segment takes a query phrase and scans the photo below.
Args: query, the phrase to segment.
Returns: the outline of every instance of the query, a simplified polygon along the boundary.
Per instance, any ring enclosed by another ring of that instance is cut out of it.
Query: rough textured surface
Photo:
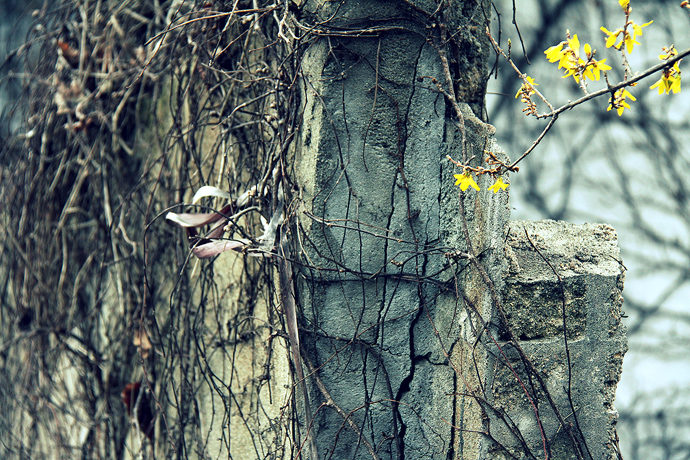
[[[613,431],[617,416],[613,404],[615,389],[621,374],[622,359],[627,349],[625,328],[621,323],[621,312],[624,269],[621,263],[615,230],[604,224],[577,225],[552,221],[512,221],[505,250],[509,264],[503,294],[505,310],[514,333],[520,339],[522,347],[538,369],[567,424],[579,424],[593,459],[615,458],[613,443],[615,436]],[[533,410],[523,399],[515,378],[505,369],[495,378],[494,395],[496,404],[504,408],[522,430],[533,452],[543,452],[542,441],[537,429]],[[553,450],[551,459],[576,458],[566,435],[566,428],[559,425],[552,412],[542,403],[542,418],[546,436]],[[569,372],[563,331],[563,307],[565,314],[571,367]],[[567,395],[569,386],[575,411],[573,415]]]
[[[311,42],[302,62],[303,119],[295,151],[294,176],[299,187],[298,227],[294,228],[298,303],[303,314],[302,332],[305,354],[317,369],[309,375],[316,444],[322,457],[344,459],[372,458],[371,449],[380,459],[496,459],[510,450],[517,455],[543,456],[535,415],[510,369],[501,364],[497,346],[509,339],[497,313],[495,299],[503,299],[509,325],[544,379],[566,423],[574,422],[564,390],[569,374],[563,343],[562,297],[554,275],[517,232],[526,225],[534,242],[562,273],[571,361],[577,364],[570,373],[577,416],[594,458],[604,458],[612,452],[609,444],[615,412],[611,405],[625,347],[624,333],[618,326],[622,278],[613,231],[606,226],[579,227],[548,223],[515,224],[508,234],[508,194],[486,192],[492,178],[484,176],[478,180],[483,192],[459,192],[452,175],[461,172],[445,158],[463,159],[460,123],[431,80],[444,81],[439,55],[413,14],[424,14],[428,2],[418,2],[414,13],[400,9],[400,2],[344,2],[304,1],[302,14],[333,32],[365,27],[393,27],[377,36],[332,36]],[[507,158],[493,138],[494,128],[474,116],[482,112],[469,94],[481,86],[481,79],[467,69],[456,82],[471,105],[462,105],[468,160],[477,167],[489,150],[499,158]],[[553,458],[570,458],[570,440],[543,398],[543,391],[535,390]],[[481,49],[481,39],[475,39],[466,56],[451,56],[452,66],[467,67]],[[462,254],[470,251],[463,231],[462,208],[473,250],[489,281]],[[494,415],[504,410],[525,439],[519,446],[513,434]],[[528,382],[514,349],[502,347],[518,373]],[[455,10],[471,18],[473,2],[464,2]],[[462,85],[462,78],[478,82],[475,87]]]
[[[487,294],[474,277],[465,281],[462,264],[448,261],[445,252],[467,249],[461,232],[458,197],[452,174],[459,172],[445,157],[462,158],[461,137],[442,96],[428,77],[444,80],[438,52],[425,40],[426,31],[412,20],[402,23],[410,32],[397,31],[370,38],[334,38],[313,43],[303,61],[304,118],[295,160],[295,173],[301,188],[303,206],[300,218],[304,236],[298,253],[304,265],[299,274],[299,301],[306,318],[304,341],[310,357],[319,368],[317,375],[333,400],[362,431],[360,438],[332,408],[319,406],[327,397],[313,384],[316,435],[321,455],[341,459],[371,458],[362,438],[374,446],[379,458],[460,458],[458,423],[457,376],[447,360],[461,340],[463,302],[444,287],[455,282],[456,273],[481,308],[488,311]],[[475,247],[486,252],[488,261],[503,259],[500,250],[508,217],[507,194],[479,193],[471,190],[463,194],[468,222]],[[338,18],[327,25],[340,27],[360,17],[359,25],[400,25],[400,2],[307,2],[322,19],[339,7]],[[469,107],[464,106],[468,153],[478,165],[486,148],[503,155],[492,139],[494,128],[479,121]],[[479,182],[486,189],[488,179]]]

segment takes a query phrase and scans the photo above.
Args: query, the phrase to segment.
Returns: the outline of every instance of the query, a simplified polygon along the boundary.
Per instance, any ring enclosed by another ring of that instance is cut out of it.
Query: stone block
[[[533,363],[539,378],[532,373],[508,341],[509,335],[504,327],[498,327],[502,348],[511,361],[513,369],[497,363],[492,386],[493,406],[512,421],[512,430],[497,417],[492,435],[512,452],[524,452],[526,445],[536,458],[544,458],[544,439],[552,459],[578,458],[575,449],[581,449],[583,458],[606,459],[617,458],[615,448],[615,428],[617,413],[613,405],[616,386],[620,378],[623,357],[627,349],[625,328],[621,323],[622,292],[625,268],[621,263],[615,230],[606,224],[590,224],[578,225],[553,221],[514,221],[510,223],[505,249],[508,265],[502,288],[503,306],[509,327],[528,359]],[[542,423],[542,429],[538,427],[536,411]],[[516,428],[523,437],[523,443],[516,434]],[[546,392],[550,395],[553,405],[549,404]]]

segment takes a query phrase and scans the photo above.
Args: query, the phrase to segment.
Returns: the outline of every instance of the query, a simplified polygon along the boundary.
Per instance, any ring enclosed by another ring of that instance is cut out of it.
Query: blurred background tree
[[[638,99],[619,117],[615,110],[607,111],[607,97],[600,97],[563,114],[541,144],[521,164],[521,171],[511,176],[512,219],[554,219],[572,222],[606,222],[617,230],[626,269],[625,308],[630,350],[624,360],[623,378],[618,388],[616,407],[620,414],[619,433],[623,455],[626,460],[689,458],[690,454],[690,420],[688,416],[690,311],[690,190],[686,178],[690,161],[688,113],[690,106],[687,92],[664,96],[649,87],[658,80],[658,76],[648,78],[629,90]],[[607,58],[611,85],[622,80],[621,54],[605,46],[606,36],[600,29],[601,25],[612,31],[622,26],[625,18],[616,0],[558,0],[512,1],[502,0],[495,3],[501,22],[494,21],[492,34],[501,37],[501,46],[507,49],[507,38],[512,41],[512,58],[520,70],[534,78],[540,91],[557,107],[584,95],[572,78],[562,79],[562,71],[545,59],[544,50],[564,40],[568,29],[597,50],[596,59]],[[522,82],[507,62],[499,57],[495,77],[490,80],[487,106],[490,122],[497,127],[497,137],[514,160],[530,147],[547,122],[520,115],[523,105],[514,97]],[[632,17],[639,24],[653,20],[628,58],[633,71],[640,72],[658,63],[663,46],[674,44],[680,50],[687,49],[690,17],[679,1],[632,1]],[[606,87],[603,80],[589,85],[590,91]],[[548,108],[535,97],[541,114]],[[523,51],[515,20],[524,45]]]

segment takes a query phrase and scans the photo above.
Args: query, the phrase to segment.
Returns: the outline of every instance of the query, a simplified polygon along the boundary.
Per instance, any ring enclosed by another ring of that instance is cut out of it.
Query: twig
[[[539,90],[530,84],[531,89],[546,103],[550,110],[546,113],[534,115],[537,119],[552,118],[549,122],[540,135],[524,153],[514,162],[508,167],[508,171],[512,169],[523,159],[533,151],[552,127],[559,115],[563,112],[571,109],[589,100],[603,95],[610,94],[612,98],[615,92],[620,89],[628,86],[632,86],[637,82],[655,73],[671,67],[686,56],[690,54],[690,47],[675,56],[644,71],[636,76],[613,85],[608,84],[608,79],[606,88],[586,94],[582,97],[574,101],[568,103],[556,109],[552,106]],[[486,32],[496,52],[502,54],[523,81],[527,82],[526,75],[522,73],[512,60],[498,45],[487,27]]]
[[[308,428],[306,438],[309,448],[309,455],[312,460],[319,460],[317,449],[312,428],[313,420],[310,401],[305,379],[301,355],[299,333],[298,329],[294,287],[291,263],[289,261],[289,250],[286,243],[284,233],[282,233],[280,248],[283,257],[278,259],[279,284],[279,292],[283,307],[287,326],[293,363],[297,377],[297,383],[301,391],[303,400],[306,424]]]
[[[541,380],[537,371],[520,346],[509,326],[509,323],[501,306],[495,286],[485,269],[475,255],[470,236],[463,202],[464,198],[462,190],[459,196],[459,209],[461,218],[463,235],[466,241],[467,247],[467,252],[471,255],[470,260],[479,273],[489,290],[492,300],[492,302],[498,313],[502,324],[506,327],[511,343],[518,352],[523,362],[527,364],[532,372]],[[545,460],[548,460],[548,448],[544,429],[539,414],[538,408],[522,380],[514,369],[504,352],[502,347],[496,341],[492,334],[487,330],[489,336],[497,347],[504,359],[506,363],[522,387],[524,392],[534,411],[542,440]],[[551,403],[552,407],[556,409],[555,404]],[[542,382],[542,388],[547,388],[545,387]]]
[[[357,424],[351,419],[350,414],[347,413],[335,403],[326,387],[320,378],[318,373],[309,359],[305,357],[304,361],[317,386],[325,399],[324,405],[331,408],[336,411],[356,434],[359,440],[361,440],[367,450],[374,460],[380,460],[371,443],[366,438]]]
[[[568,372],[568,382],[567,395],[570,406],[578,433],[582,433],[577,415],[572,398],[572,365],[567,334],[567,322],[565,296],[564,282],[562,278],[548,259],[544,256],[531,239],[526,228],[524,230],[526,238],[535,251],[550,268],[558,280],[561,293],[561,309],[563,328],[563,332],[564,344],[567,362]],[[582,443],[590,458],[592,458],[590,450],[584,437],[580,436]],[[576,443],[575,448],[580,448]],[[574,440],[571,435],[571,439],[574,443]]]
[[[462,140],[461,146],[462,150],[462,163],[467,164],[468,162],[466,144],[466,131],[464,118],[455,93],[454,86],[445,48],[446,36],[446,29],[441,27],[440,35],[441,33],[440,42],[437,42],[436,47],[442,66],[446,85],[449,89],[445,89],[440,84],[433,79],[432,80],[437,86],[441,92],[445,95],[447,100],[451,103],[457,117],[459,126],[461,132]]]

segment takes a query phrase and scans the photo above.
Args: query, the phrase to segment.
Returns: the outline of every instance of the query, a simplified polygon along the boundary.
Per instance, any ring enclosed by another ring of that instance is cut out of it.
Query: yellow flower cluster
[[[679,66],[681,60],[675,62],[672,66],[663,70],[660,80],[650,87],[650,89],[658,88],[658,93],[660,94],[673,92],[674,94],[680,92],[681,88],[681,72]],[[659,59],[666,61],[679,54],[672,44],[670,48],[662,47],[664,54],[659,55]]]
[[[544,52],[548,60],[553,63],[558,62],[560,68],[564,68],[565,72],[564,79],[572,75],[579,84],[580,79],[599,80],[601,71],[606,71],[612,68],[606,64],[606,59],[598,61],[594,58],[595,50],[586,42],[584,46],[584,51],[586,60],[581,57],[580,50],[580,43],[577,34],[570,37],[569,31],[567,31],[567,40],[549,48]]]
[[[620,50],[624,43],[628,54],[632,52],[635,45],[641,45],[636,41],[637,37],[642,35],[642,28],[649,25],[654,21],[650,21],[640,26],[632,21],[628,21],[624,28],[619,28],[612,32],[602,26],[600,30],[604,32],[607,36],[606,45],[607,48],[613,47],[618,50]],[[632,33],[628,30],[629,26],[632,30]],[[620,42],[616,43],[619,37],[620,35]]]
[[[571,37],[567,30],[567,40],[549,48],[544,52],[550,63],[559,62],[559,68],[565,68],[564,78],[571,76],[579,83],[581,79],[599,80],[601,71],[605,72],[612,68],[605,64],[605,59],[598,61],[593,57],[595,53],[589,44],[585,43],[584,48],[584,57],[580,53],[580,43],[576,34]],[[653,21],[639,25],[630,19],[631,11],[630,0],[618,0],[625,15],[624,27],[611,31],[604,27],[599,28],[606,34],[606,47],[616,49],[624,53],[631,53],[636,45],[640,45],[636,38],[642,36],[644,27],[650,25]],[[680,59],[672,64],[668,65],[661,73],[661,78],[649,89],[658,89],[659,94],[679,93],[681,89],[681,71],[679,67]],[[609,101],[608,111],[615,109],[620,117],[626,108],[630,109],[629,101],[635,101],[635,98],[625,86],[615,91]],[[522,95],[523,102],[531,103],[529,98],[534,91],[530,86],[534,84],[533,80],[527,77],[528,84],[524,82],[516,97]],[[669,48],[663,47],[663,53],[658,57],[663,61],[668,61],[679,54],[673,45]],[[628,71],[626,66],[626,77],[623,81],[627,80]],[[536,112],[527,110],[529,114]]]
[[[459,185],[462,191],[466,191],[470,186],[476,190],[480,192],[480,188],[475,181],[469,171],[467,171],[462,174],[453,174],[456,179],[455,185]],[[502,176],[499,176],[495,183],[488,188],[496,194],[499,190],[505,190],[509,185],[502,180]]]
[[[614,96],[609,99],[609,105],[607,111],[614,109],[616,109],[619,116],[621,116],[625,108],[631,109],[630,105],[626,101],[626,99],[636,101],[636,98],[625,88],[621,88],[614,92]]]
[[[525,81],[516,94],[515,98],[521,97],[528,97],[535,93],[535,89],[533,87],[538,85],[532,77],[525,76]]]
[[[631,109],[629,101],[637,101],[628,88],[636,86],[638,78],[630,79],[632,73],[625,55],[631,53],[636,45],[640,45],[637,39],[643,35],[643,29],[653,23],[653,20],[638,26],[630,17],[632,10],[629,0],[619,0],[619,4],[623,10],[625,17],[624,26],[612,31],[603,26],[599,28],[606,36],[606,48],[614,48],[621,52],[625,72],[622,82],[613,85],[609,82],[606,72],[612,68],[606,64],[606,59],[598,60],[594,57],[596,52],[588,42],[584,44],[582,53],[577,33],[571,36],[570,31],[566,31],[566,40],[548,48],[544,53],[548,61],[552,63],[558,62],[558,68],[565,71],[563,78],[573,77],[581,86],[583,91],[588,94],[586,80],[600,80],[603,71],[608,89],[599,91],[589,97],[563,107],[571,107],[588,99],[609,92],[611,95],[607,111],[615,110],[620,117],[626,109]],[[561,109],[555,111],[541,93],[534,88],[538,85],[533,78],[518,72],[523,82],[516,95],[527,106],[522,110],[528,115],[535,115],[538,119],[557,115]],[[658,90],[659,94],[679,93],[681,89],[681,71],[679,66],[678,51],[672,46],[663,48],[663,54],[659,55],[659,59],[665,62],[661,68],[661,78],[649,88]],[[464,174],[455,174],[456,184],[464,191],[471,187],[480,190],[467,167],[456,163],[464,168]],[[550,114],[538,115],[536,105],[530,98],[536,93],[553,109]],[[489,189],[495,193],[508,187],[500,175]],[[683,0],[681,7],[690,9],[690,0]],[[659,70],[653,68],[644,73],[644,77]],[[492,171],[492,175],[497,176],[499,171]]]
[[[462,191],[467,190],[470,186],[479,192],[480,189],[474,180],[469,172],[466,172],[462,174],[453,174],[456,179],[455,185],[459,185]]]
[[[650,21],[640,26],[631,20],[630,21],[630,16],[632,9],[630,6],[630,0],[619,0],[619,3],[625,14],[625,24],[623,28],[619,28],[612,32],[604,27],[599,28],[607,35],[606,45],[607,49],[613,47],[620,51],[624,43],[628,54],[632,52],[634,45],[640,45],[636,38],[642,35],[642,28],[649,25],[654,21]],[[620,41],[616,43],[619,38],[620,36]],[[631,28],[633,32],[629,32]]]
[[[500,190],[504,190],[505,189],[510,185],[503,182],[502,177],[499,176],[495,183],[491,186],[490,185],[489,190],[494,192],[495,193],[496,193]]]
[[[522,85],[516,94],[515,98],[521,97],[521,102],[525,104],[525,108],[522,111],[528,115],[537,115],[537,108],[535,103],[531,100],[531,96],[537,91],[533,87],[538,85],[532,77],[525,76]]]

